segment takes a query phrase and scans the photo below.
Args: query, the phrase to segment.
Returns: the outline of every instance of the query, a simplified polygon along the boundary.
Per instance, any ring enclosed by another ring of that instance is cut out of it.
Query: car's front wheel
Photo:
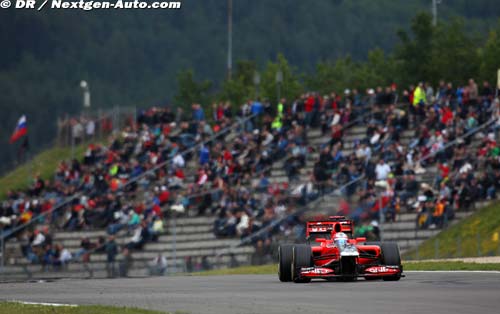
[[[309,278],[300,278],[299,274],[301,267],[312,267],[312,253],[311,246],[307,245],[296,245],[293,247],[292,268],[292,280],[297,283],[306,283],[312,280]]]
[[[288,282],[292,280],[292,271],[291,267],[292,263],[293,245],[284,244],[279,246],[278,251],[278,260],[279,258],[278,272],[279,280],[282,282]]]
[[[381,243],[382,259],[382,263],[387,266],[397,266],[401,267],[401,260],[399,248],[398,244],[394,242]],[[400,273],[394,276],[384,276],[382,280],[389,281],[398,281],[401,277]]]

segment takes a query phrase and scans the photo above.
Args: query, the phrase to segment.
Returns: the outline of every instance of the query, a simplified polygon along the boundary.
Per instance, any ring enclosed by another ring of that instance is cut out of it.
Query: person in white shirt
[[[262,144],[263,146],[267,146],[272,143],[272,142],[274,138],[274,137],[270,132],[266,130],[264,133],[264,138]]]
[[[72,255],[70,251],[66,248],[62,247],[61,249],[60,258],[60,262],[63,264],[65,264],[71,261],[72,259]]]
[[[173,161],[173,165],[179,168],[184,168],[185,164],[185,161],[182,155],[183,154],[178,153],[174,156]]]
[[[32,246],[38,246],[42,245],[45,241],[45,237],[43,233],[39,230],[35,230],[35,235],[34,239],[32,243]]]
[[[391,169],[389,165],[385,163],[386,162],[382,159],[380,159],[375,169],[376,177],[377,181],[379,181],[386,180],[391,172]]]
[[[86,133],[87,137],[93,137],[95,132],[95,122],[93,120],[89,120],[86,125]]]
[[[208,179],[208,175],[206,174],[205,170],[201,169],[200,168],[198,176],[197,185],[201,186],[205,184],[206,183]]]
[[[239,222],[236,226],[236,228],[237,234],[241,236],[249,227],[249,217],[245,211],[239,211],[237,214],[238,219],[239,217]]]

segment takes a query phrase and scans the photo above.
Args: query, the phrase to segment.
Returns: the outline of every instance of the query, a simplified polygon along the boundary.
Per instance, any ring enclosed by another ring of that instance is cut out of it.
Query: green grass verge
[[[26,304],[14,302],[0,302],[0,313],[11,314],[88,314],[86,313],[98,314],[161,314],[166,312],[161,312],[141,309],[122,307],[100,306],[96,305],[88,306],[58,306],[38,305]]]
[[[414,261],[416,262],[408,262],[404,263],[404,271],[419,270],[433,271],[446,270],[464,270],[468,271],[487,270],[500,271],[500,263],[472,263],[456,261],[428,262],[424,261],[420,262]]]
[[[270,265],[254,266],[245,266],[233,268],[221,269],[214,270],[194,273],[192,275],[208,276],[217,275],[235,275],[266,274],[276,274],[278,270],[277,264],[268,264]]]
[[[430,271],[445,270],[496,270],[500,271],[500,263],[468,263],[456,261],[430,262],[411,261],[403,263],[404,270],[426,270]],[[271,265],[253,266],[248,266],[226,269],[221,269],[196,273],[191,274],[193,275],[205,276],[228,275],[238,275],[261,274],[277,274],[277,264],[269,264]]]
[[[48,179],[52,178],[58,165],[61,160],[71,160],[71,147],[53,147],[55,148],[48,149],[34,156],[33,161],[21,165],[0,178],[0,200],[5,198],[9,190],[25,189],[32,184],[33,176],[34,175],[39,173],[43,179]],[[84,144],[75,147],[75,156],[81,159],[87,146],[88,145]]]
[[[407,252],[403,257],[405,260],[416,259],[427,259],[484,256],[500,255],[500,204],[497,203],[481,209],[477,212],[433,237],[423,242],[418,248],[418,255],[416,249]]]

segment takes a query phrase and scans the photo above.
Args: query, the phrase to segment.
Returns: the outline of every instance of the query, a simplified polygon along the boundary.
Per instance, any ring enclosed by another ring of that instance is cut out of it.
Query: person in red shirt
[[[445,106],[442,110],[442,123],[446,126],[453,120],[454,116],[453,112],[449,106]]]
[[[177,168],[175,171],[175,176],[180,179],[183,180],[185,179],[185,175],[182,169],[181,168]]]
[[[225,161],[232,160],[233,158],[233,157],[230,151],[226,148],[223,153],[223,158]]]
[[[164,205],[169,199],[170,194],[166,187],[161,187],[161,190],[158,197],[159,200],[161,205]]]
[[[438,164],[438,168],[439,168],[441,172],[440,175],[442,179],[447,179],[450,171],[449,167],[447,163],[442,163]]]
[[[311,125],[314,113],[313,113],[315,101],[314,95],[313,94],[309,94],[304,104],[305,118],[305,122],[306,126],[310,126]]]

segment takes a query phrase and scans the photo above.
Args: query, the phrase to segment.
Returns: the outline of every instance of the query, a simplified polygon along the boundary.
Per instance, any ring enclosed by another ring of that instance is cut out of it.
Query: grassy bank
[[[412,271],[410,270],[418,271],[422,270],[429,271],[438,271],[442,270],[449,271],[449,270],[454,271],[460,270],[473,271],[485,270],[492,271],[500,271],[500,263],[471,263],[456,261],[430,262],[406,262],[404,265],[404,271]]]
[[[55,169],[61,160],[71,160],[71,147],[55,147],[46,150],[33,157],[33,161],[20,165],[10,172],[0,178],[0,200],[5,198],[9,190],[24,189],[32,184],[33,175],[40,174],[43,179],[49,179],[53,177]],[[81,159],[87,146],[88,145],[83,144],[75,147],[75,156]]]
[[[193,275],[209,276],[212,275],[238,275],[247,274],[245,275],[254,274],[276,274],[278,270],[277,264],[269,264],[271,265],[253,266],[245,266],[234,268],[220,269],[202,272],[197,273],[193,273]]]
[[[447,261],[439,262],[440,261],[424,262],[416,262],[406,262],[403,264],[404,270],[425,270],[429,271],[448,270],[452,271],[455,270],[468,270],[472,271],[477,270],[491,270],[500,271],[500,263],[468,263],[456,261],[451,262]],[[229,269],[222,269],[203,272],[192,274],[195,275],[205,276],[224,275],[237,275],[260,274],[272,275],[277,274],[277,264],[270,264],[272,265],[252,266],[247,266]]]
[[[52,306],[46,305],[26,304],[15,302],[0,302],[0,313],[11,314],[88,314],[86,313],[98,314],[167,314],[164,312],[153,311],[134,308],[104,306]]]
[[[425,241],[418,247],[418,253],[416,249],[407,252],[404,256],[406,260],[418,258],[423,259],[464,257],[491,256],[500,254],[500,204],[497,203],[483,208],[469,217],[441,232],[437,235]]]

